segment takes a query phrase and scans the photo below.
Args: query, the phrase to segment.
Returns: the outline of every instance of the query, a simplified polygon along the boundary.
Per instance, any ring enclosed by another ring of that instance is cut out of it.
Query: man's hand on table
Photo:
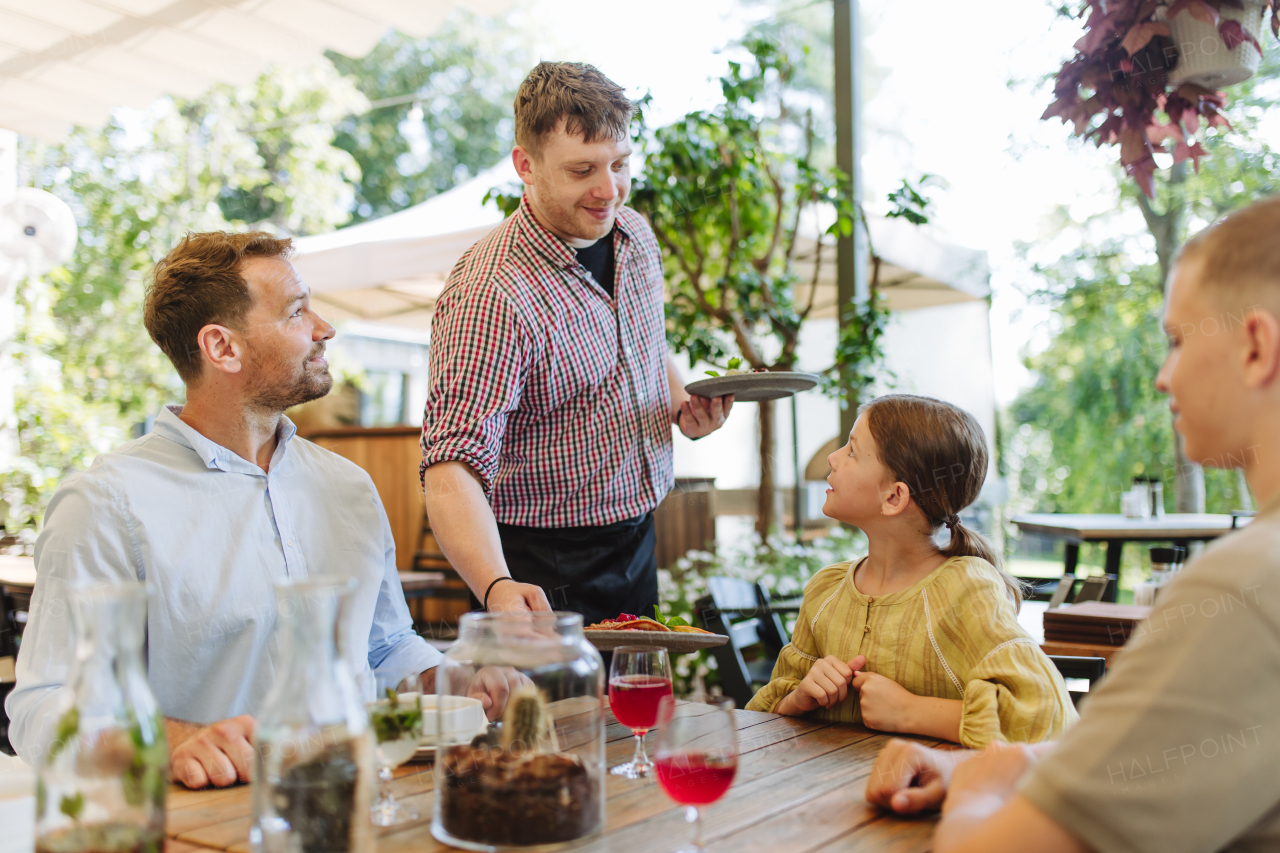
[[[242,715],[205,726],[166,718],[165,724],[170,753],[171,778],[195,790],[211,784],[219,788],[251,780],[254,753],[253,744],[256,722],[252,716]]]
[[[866,789],[865,797],[868,802],[901,814],[911,814],[926,810],[936,810],[942,805],[957,766],[970,760],[977,753],[967,750],[943,750],[926,747],[917,742],[894,739],[882,750],[872,770]]]
[[[723,426],[731,410],[734,399],[733,394],[712,398],[693,396],[681,404],[677,415],[676,422],[684,436],[692,439],[706,436]]]

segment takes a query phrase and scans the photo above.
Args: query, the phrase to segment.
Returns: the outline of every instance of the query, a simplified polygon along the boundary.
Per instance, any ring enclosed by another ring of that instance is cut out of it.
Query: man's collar
[[[566,269],[576,268],[579,263],[575,250],[568,243],[551,232],[536,217],[527,193],[522,195],[520,208],[515,215],[520,217],[520,223],[524,233],[535,248],[552,263]],[[623,247],[630,238],[624,222],[623,207],[615,218],[614,228],[609,236],[618,235],[621,239],[616,255],[621,256]]]
[[[162,408],[155,421],[153,430],[157,434],[193,450],[208,468],[215,468],[225,471],[266,475],[260,467],[208,438],[180,418],[183,405],[168,405]],[[272,471],[283,457],[287,443],[297,432],[296,427],[288,417],[282,414],[277,431],[277,445],[271,461]]]

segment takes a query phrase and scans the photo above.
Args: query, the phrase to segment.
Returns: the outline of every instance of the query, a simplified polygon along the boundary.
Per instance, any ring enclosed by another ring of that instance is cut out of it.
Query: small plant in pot
[[[1075,44],[1076,52],[1057,73],[1054,90],[1055,99],[1041,118],[1057,117],[1072,124],[1074,133],[1099,145],[1118,144],[1121,165],[1148,197],[1154,197],[1155,153],[1171,153],[1175,163],[1190,159],[1195,167],[1206,152],[1196,137],[1203,126],[1231,127],[1222,112],[1227,97],[1218,87],[1241,82],[1253,73],[1261,56],[1260,36],[1263,17],[1270,10],[1272,32],[1280,38],[1280,0],[1177,0],[1168,4],[1153,0],[1086,0],[1078,15],[1087,17],[1084,36]]]

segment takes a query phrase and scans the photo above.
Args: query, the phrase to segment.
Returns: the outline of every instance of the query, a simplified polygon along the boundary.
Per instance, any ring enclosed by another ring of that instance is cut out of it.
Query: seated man
[[[983,754],[943,753],[898,740],[885,748],[867,786],[868,801],[906,813],[945,803],[932,850],[936,853],[1020,851],[1255,851],[1280,849],[1280,744],[1273,731],[1280,700],[1280,473],[1280,277],[1280,200],[1278,196],[1235,213],[1186,244],[1169,279],[1164,323],[1171,348],[1155,384],[1167,395],[1189,459],[1213,467],[1241,467],[1262,509],[1247,527],[1216,542],[1165,588],[1151,616],[1116,659],[1115,666],[1083,706],[1079,722],[1056,745],[998,746]]]
[[[165,718],[174,778],[192,787],[249,780],[255,714],[280,668],[274,581],[324,574],[356,577],[351,665],[356,673],[375,666],[424,673],[429,685],[442,656],[415,633],[397,575],[394,543],[384,507],[369,476],[353,463],[298,437],[284,410],[325,395],[333,384],[323,352],[335,329],[313,311],[308,289],[288,260],[292,242],[258,232],[192,234],[158,264],[146,298],[144,322],[151,336],[173,363],[186,387],[186,404],[161,410],[152,433],[98,457],[87,471],[66,477],[49,505],[35,552],[38,579],[17,664],[17,684],[7,701],[12,745],[30,763],[54,740],[54,716],[74,652],[65,606],[66,591],[82,582],[116,579],[145,581],[148,591],[147,663],[151,685]],[[489,690],[476,691],[489,708],[506,696],[499,677]]]

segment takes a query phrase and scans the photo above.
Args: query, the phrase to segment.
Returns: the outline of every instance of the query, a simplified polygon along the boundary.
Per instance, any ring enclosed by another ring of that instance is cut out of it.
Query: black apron
[[[519,582],[537,585],[543,589],[553,609],[582,613],[585,625],[616,618],[620,612],[652,617],[658,600],[657,574],[653,512],[643,516],[602,526],[539,528],[497,524],[504,556],[512,577]]]

